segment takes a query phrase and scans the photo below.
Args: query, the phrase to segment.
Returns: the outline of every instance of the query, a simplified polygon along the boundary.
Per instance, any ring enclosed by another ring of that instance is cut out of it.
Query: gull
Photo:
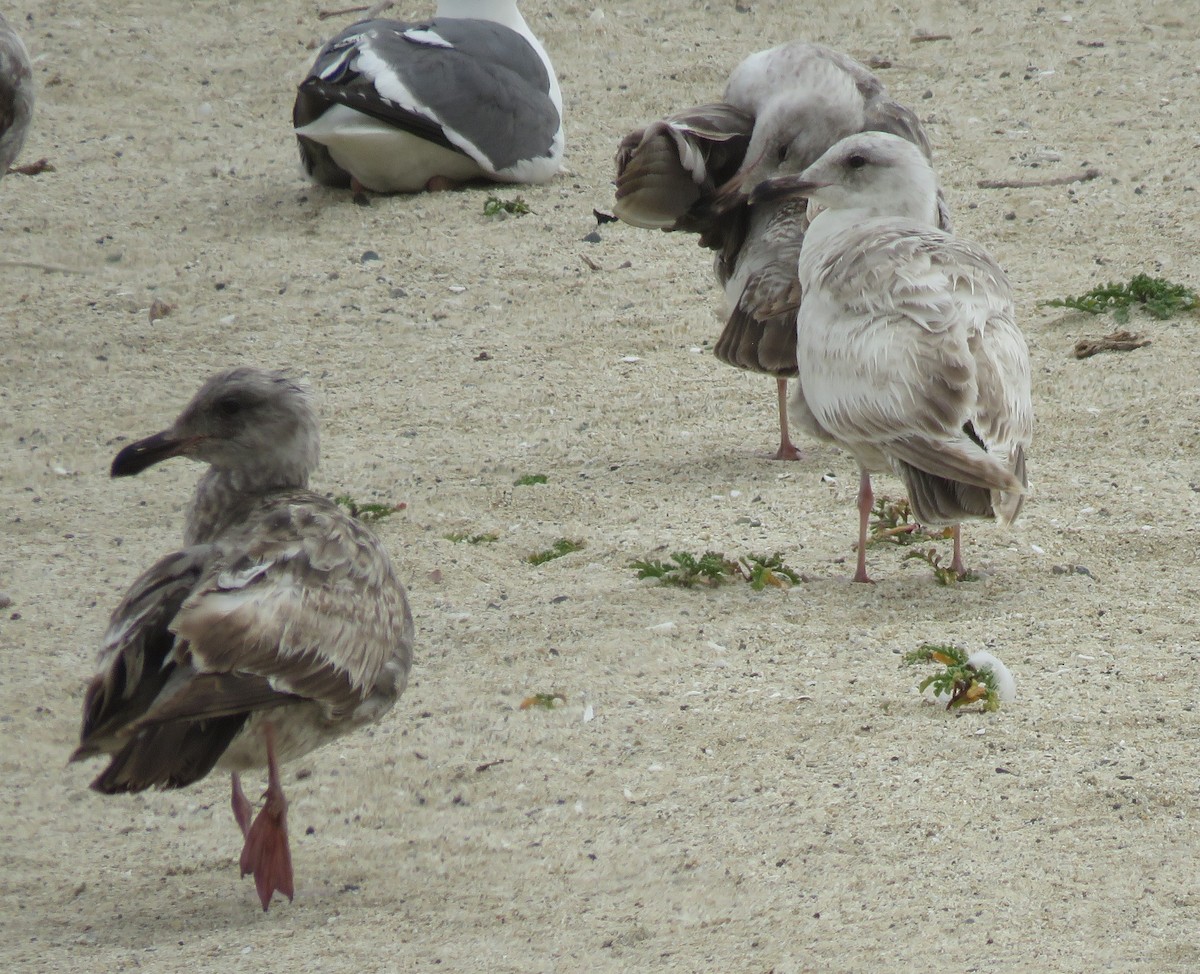
[[[170,428],[124,447],[112,462],[113,477],[132,476],[169,457],[185,456],[208,464],[187,511],[183,547],[163,557],[136,580],[113,613],[85,699],[80,743],[70,760],[107,755],[111,760],[90,787],[105,794],[185,787],[205,777],[216,766],[232,771],[232,807],[245,840],[240,860],[241,875],[252,874],[264,912],[276,890],[292,899],[294,886],[279,765],[355,729],[380,720],[404,690],[412,660],[413,624],[405,593],[377,536],[306,486],[318,459],[318,427],[309,391],[282,373],[239,367],[210,377]],[[269,771],[265,803],[255,818],[238,773],[264,767]]]
[[[991,518],[1008,525],[1020,512],[1027,489],[1026,458],[1032,435],[1031,377],[1027,345],[1017,324],[1010,283],[997,263],[981,246],[938,229],[937,181],[924,153],[909,141],[877,131],[844,138],[804,171],[778,175],[756,186],[750,198],[753,205],[806,198],[819,209],[806,232],[797,267],[802,298],[796,319],[799,378],[789,407],[792,420],[812,435],[837,444],[855,456],[860,467],[858,560],[854,581],[869,582],[865,560],[868,519],[873,505],[871,473],[894,472],[904,482],[915,518],[925,525],[951,525],[954,545],[952,570],[963,575],[960,522],[967,518]]]
[[[795,269],[808,220],[806,202],[787,199],[750,208],[747,191],[785,166],[792,172],[805,168],[842,137],[868,130],[887,131],[912,141],[929,158],[930,144],[915,113],[892,99],[879,79],[860,62],[822,45],[796,41],[750,55],[731,74],[721,102],[697,107],[665,117],[627,135],[618,148],[615,215],[634,226],[699,234],[699,245],[716,251],[714,270],[725,296],[726,323],[713,352],[724,363],[776,377],[780,440],[774,459],[798,459],[800,455],[790,438],[786,405],[787,379],[797,375],[794,317],[800,298]],[[939,194],[941,226],[950,229],[949,214]]]
[[[419,24],[375,18],[349,26],[322,48],[294,100],[293,121],[304,169],[320,184],[381,192],[413,192],[453,188],[462,182],[479,179],[510,183],[543,183],[560,171],[564,147],[561,90],[548,55],[517,9],[515,0],[440,0],[434,19]]]
[[[2,14],[0,14],[0,179],[5,175],[23,147],[29,128],[34,102],[31,64],[27,49]]]

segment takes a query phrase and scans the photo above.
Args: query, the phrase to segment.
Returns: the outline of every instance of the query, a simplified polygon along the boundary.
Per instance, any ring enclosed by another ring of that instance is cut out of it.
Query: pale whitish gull
[[[0,13],[0,179],[4,176],[20,152],[26,139],[32,115],[34,101],[31,64],[27,50],[22,41]]]
[[[698,233],[700,245],[716,251],[715,273],[725,292],[727,320],[714,352],[723,363],[776,376],[781,440],[775,459],[796,459],[799,455],[789,436],[786,406],[787,378],[797,374],[794,320],[800,297],[795,269],[807,222],[805,202],[790,200],[749,208],[745,191],[786,165],[793,171],[807,166],[842,137],[869,129],[891,132],[914,142],[927,157],[930,145],[915,113],[891,99],[879,79],[856,60],[824,46],[797,41],[749,56],[731,73],[722,101],[667,116],[624,137],[617,152],[616,215],[633,226]],[[943,228],[949,229],[949,214],[942,205]]]
[[[924,525],[953,525],[953,571],[964,573],[959,522],[967,518],[993,518],[1006,525],[1021,511],[1027,484],[1025,465],[1033,424],[1028,349],[1016,321],[1011,289],[1004,272],[982,247],[938,229],[937,181],[924,154],[916,145],[890,134],[871,132],[845,138],[799,174],[779,175],[759,185],[750,196],[753,205],[806,197],[820,209],[806,233],[797,268],[803,299],[796,318],[799,377],[790,405],[791,420],[802,428],[851,452],[860,464],[858,563],[854,580],[868,582],[865,559],[868,521],[873,502],[870,473],[889,471],[903,479],[915,518]]]
[[[560,171],[564,146],[561,91],[549,57],[511,0],[440,0],[435,18],[422,24],[373,19],[350,26],[324,46],[299,90],[292,115],[304,167],[319,183],[391,193],[449,188],[474,178],[513,183],[543,183]]]
[[[188,786],[217,766],[232,770],[232,808],[246,839],[240,861],[242,875],[252,872],[264,911],[276,889],[292,898],[293,878],[279,765],[385,715],[404,690],[412,658],[413,625],[405,593],[379,540],[366,527],[305,486],[318,460],[318,424],[308,391],[281,373],[241,367],[211,377],[169,429],[125,447],[113,461],[112,476],[131,476],[166,458],[183,455],[209,464],[187,512],[183,548],[164,557],[135,581],[113,614],[85,700],[80,744],[71,760],[107,754],[112,760],[91,786],[106,794]],[[269,778],[265,804],[255,819],[237,773],[266,766]]]

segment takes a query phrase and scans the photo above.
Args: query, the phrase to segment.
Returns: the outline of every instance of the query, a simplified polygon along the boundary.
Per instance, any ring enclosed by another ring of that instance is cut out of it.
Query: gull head
[[[852,85],[844,92],[848,79],[840,72],[829,80],[837,84],[795,89],[785,87],[765,104],[758,115],[744,161],[736,174],[720,187],[716,199],[717,211],[724,212],[745,201],[747,194],[764,179],[783,173],[796,173],[813,163],[825,149],[859,129],[861,121],[860,97]]]
[[[163,460],[176,456],[185,456],[211,465],[215,470],[235,472],[254,482],[284,486],[304,486],[317,463],[320,448],[317,420],[310,392],[284,373],[244,367],[218,373],[209,378],[169,428],[125,447],[113,460],[111,474],[115,477],[134,475]]]
[[[791,198],[807,198],[823,210],[864,210],[863,217],[904,217],[937,225],[937,181],[932,169],[920,148],[905,139],[884,132],[865,132],[842,139],[801,172],[773,177],[760,182],[749,195],[751,204],[763,204]]]

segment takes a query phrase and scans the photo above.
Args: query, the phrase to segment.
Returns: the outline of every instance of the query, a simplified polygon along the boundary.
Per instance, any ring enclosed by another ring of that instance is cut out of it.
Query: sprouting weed
[[[521,702],[519,709],[526,710],[533,708],[538,708],[550,710],[555,709],[560,703],[565,704],[568,698],[562,692],[544,693],[531,694]]]
[[[991,668],[977,669],[968,662],[968,654],[960,648],[952,645],[938,645],[926,643],[905,655],[902,661],[909,665],[916,665],[930,662],[940,664],[943,668],[923,680],[918,688],[922,692],[931,687],[936,695],[948,697],[947,710],[959,708],[981,700],[985,711],[999,710],[1000,702],[996,680]]]
[[[636,570],[638,579],[655,579],[663,584],[687,588],[699,585],[711,587],[739,578],[747,582],[757,591],[769,586],[787,588],[801,580],[800,575],[784,563],[780,552],[767,556],[744,556],[736,560],[717,552],[709,551],[699,556],[686,552],[676,552],[666,561],[650,559],[634,561],[630,567]]]
[[[543,485],[548,483],[548,479],[546,475],[542,474],[526,474],[517,478],[514,482],[514,486],[520,486]]]
[[[485,216],[494,217],[502,213],[520,216],[531,212],[530,208],[523,198],[519,196],[513,199],[504,199],[490,194],[485,201],[483,211]]]
[[[370,523],[384,519],[399,510],[403,510],[405,505],[393,505],[370,503],[360,504],[349,495],[339,495],[334,498],[334,502],[345,509],[350,516],[365,523]]]
[[[630,567],[636,569],[638,579],[654,578],[665,584],[681,587],[691,587],[697,585],[715,586],[725,581],[735,572],[739,571],[738,564],[717,553],[709,551],[699,556],[686,552],[673,553],[669,562],[646,559],[632,562]]]
[[[917,549],[904,554],[904,560],[919,560],[928,564],[933,571],[935,579],[939,585],[948,586],[961,582],[979,581],[979,576],[969,570],[960,575],[950,566],[942,564],[942,556],[935,548],[931,547],[927,549]]]
[[[470,535],[465,533],[451,533],[443,536],[445,539],[456,543],[461,542],[474,545],[496,542],[499,538],[499,534],[494,532],[487,532]]]
[[[1145,274],[1138,274],[1127,283],[1110,283],[1098,286],[1079,296],[1040,302],[1044,306],[1062,307],[1095,315],[1111,311],[1118,324],[1129,321],[1131,307],[1139,305],[1155,319],[1167,319],[1179,313],[1194,311],[1200,306],[1200,298],[1195,291],[1183,285],[1173,283],[1161,278],[1152,278]]]
[[[739,559],[740,573],[755,591],[760,591],[768,585],[785,589],[801,581],[800,575],[783,562],[781,553],[777,552],[769,556],[744,556]]]
[[[582,549],[585,545],[585,541],[562,538],[557,540],[549,549],[528,555],[526,560],[529,564],[537,566]]]
[[[906,497],[895,500],[886,497],[880,497],[875,500],[872,512],[869,543],[887,542],[902,546],[906,546],[920,542],[949,539],[953,533],[949,527],[935,533],[929,532],[916,523],[913,519],[910,505]]]

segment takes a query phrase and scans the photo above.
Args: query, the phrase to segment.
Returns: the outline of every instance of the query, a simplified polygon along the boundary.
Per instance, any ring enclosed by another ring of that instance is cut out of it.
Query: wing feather
[[[386,554],[376,538],[335,506],[278,497],[227,540],[229,548],[220,572],[211,572],[183,604],[172,627],[187,642],[198,673],[240,672],[264,678],[277,693],[317,700],[332,719],[349,713],[388,679],[385,671],[397,661],[405,673],[411,663],[412,619]]]

